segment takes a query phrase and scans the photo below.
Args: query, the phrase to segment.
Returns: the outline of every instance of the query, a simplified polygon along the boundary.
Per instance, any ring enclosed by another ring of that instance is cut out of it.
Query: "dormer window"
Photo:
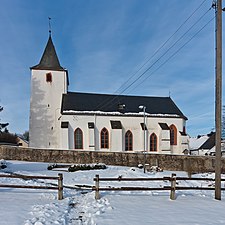
[[[52,82],[52,74],[50,73],[46,73],[46,82]]]

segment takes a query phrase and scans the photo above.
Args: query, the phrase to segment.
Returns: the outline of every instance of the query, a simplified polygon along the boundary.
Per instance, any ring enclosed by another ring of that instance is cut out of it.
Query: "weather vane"
[[[49,34],[51,37],[51,19],[52,18],[48,17],[49,21]]]

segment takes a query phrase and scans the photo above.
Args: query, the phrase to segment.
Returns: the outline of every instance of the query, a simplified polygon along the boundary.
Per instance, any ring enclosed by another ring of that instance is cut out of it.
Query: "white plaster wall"
[[[63,149],[69,149],[69,128],[61,128],[60,143],[60,148]]]
[[[189,137],[187,136],[181,136],[181,144],[182,148],[181,146],[183,152],[185,149],[189,149]]]
[[[110,134],[110,140],[111,140],[109,144],[110,144],[110,150],[115,151],[122,151],[123,149],[123,144],[122,146],[123,138],[123,134],[122,129],[111,129]]]
[[[45,148],[60,148],[60,132],[59,134],[60,126],[60,120],[57,119],[61,116],[60,110],[61,108],[62,94],[67,92],[67,77],[65,71],[34,70],[31,70],[31,87],[30,110],[30,119],[29,130],[30,140],[29,145],[30,147]],[[46,73],[52,73],[52,82],[46,82]]]
[[[161,140],[160,138],[161,142],[158,144],[160,144],[160,148],[161,152],[170,151],[170,130],[161,130],[161,136],[160,134]]]
[[[88,129],[89,135],[89,150],[95,150],[95,129]]]
[[[168,131],[167,136],[166,133],[166,131],[163,131],[158,124],[159,123],[167,123],[168,126],[175,125],[177,129],[177,145],[171,146],[170,147],[171,153],[180,154],[182,153],[182,144],[181,135],[179,131],[183,131],[183,126],[185,126],[185,120],[181,118],[166,118],[160,117],[154,118],[150,117],[146,120],[148,120],[148,130],[151,131],[149,135],[154,132],[157,136],[162,138],[162,136],[166,135],[166,136],[165,139],[166,137],[170,138],[170,135]],[[161,152],[165,146],[162,145],[162,139],[160,140],[159,141],[159,147],[158,151]],[[167,148],[170,143],[171,142],[167,142],[167,144]]]
[[[84,145],[84,149],[89,149],[90,132],[88,126],[88,122],[93,122],[95,125],[94,133],[95,139],[95,150],[104,150],[100,148],[100,132],[104,127],[108,129],[110,138],[109,141],[110,149],[108,150],[115,151],[124,151],[125,132],[129,130],[133,133],[133,151],[143,151],[144,147],[144,132],[139,124],[143,122],[143,117],[133,116],[134,117],[118,116],[92,115],[62,115],[62,121],[69,121],[71,128],[69,136],[70,141],[69,145],[72,150],[74,145],[73,134],[74,130],[79,127],[83,131]],[[149,143],[150,136],[153,132],[157,135],[158,141],[158,151],[160,154],[162,149],[169,148],[171,153],[182,154],[182,137],[178,131],[183,131],[183,127],[185,123],[184,119],[180,118],[148,117],[146,122],[148,131],[146,133],[147,139],[146,137],[147,152],[150,148]],[[163,131],[158,123],[167,123],[169,126],[173,124],[177,127],[177,138],[178,138],[176,146],[170,146],[170,142],[168,140],[166,143],[161,141],[163,137],[169,139],[169,132]],[[110,120],[117,120],[121,121],[122,125],[122,130],[118,131],[111,128]]]

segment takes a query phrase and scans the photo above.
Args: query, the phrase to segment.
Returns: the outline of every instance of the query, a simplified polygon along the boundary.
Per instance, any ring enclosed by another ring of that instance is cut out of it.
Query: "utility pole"
[[[220,200],[221,200],[221,132],[222,114],[221,116],[222,108],[222,0],[217,0],[215,8],[216,10],[216,72],[216,88],[215,92],[216,96],[215,109],[215,116],[216,134],[216,138],[215,142],[216,146],[215,169],[215,199]]]

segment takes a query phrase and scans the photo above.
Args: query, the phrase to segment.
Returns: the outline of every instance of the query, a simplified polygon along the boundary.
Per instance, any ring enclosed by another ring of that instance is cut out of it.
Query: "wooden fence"
[[[36,176],[18,175],[0,174],[0,178],[3,177],[5,178],[20,179],[28,180],[41,179],[58,180],[58,185],[54,186],[44,186],[24,185],[20,185],[4,184],[0,183],[0,188],[17,188],[34,189],[45,189],[58,190],[58,200],[62,200],[63,198],[63,176],[60,172],[58,175],[58,177],[42,176]]]
[[[187,186],[177,186],[177,181],[191,180],[202,181],[215,181],[215,179],[211,178],[201,178],[181,177],[176,177],[176,174],[172,174],[171,177],[153,178],[125,178],[120,176],[117,178],[100,178],[98,174],[94,179],[96,185],[91,188],[95,191],[95,200],[100,199],[100,191],[170,191],[170,197],[171,201],[176,199],[175,191],[178,190],[215,190],[215,187],[207,187],[191,186],[193,187]],[[144,186],[132,187],[128,186],[124,187],[100,187],[100,181],[120,181],[118,182],[125,181],[170,181],[171,185],[170,186],[158,187],[142,187]],[[221,179],[221,181],[225,181],[225,179]],[[221,188],[221,190],[225,190],[225,188]]]

